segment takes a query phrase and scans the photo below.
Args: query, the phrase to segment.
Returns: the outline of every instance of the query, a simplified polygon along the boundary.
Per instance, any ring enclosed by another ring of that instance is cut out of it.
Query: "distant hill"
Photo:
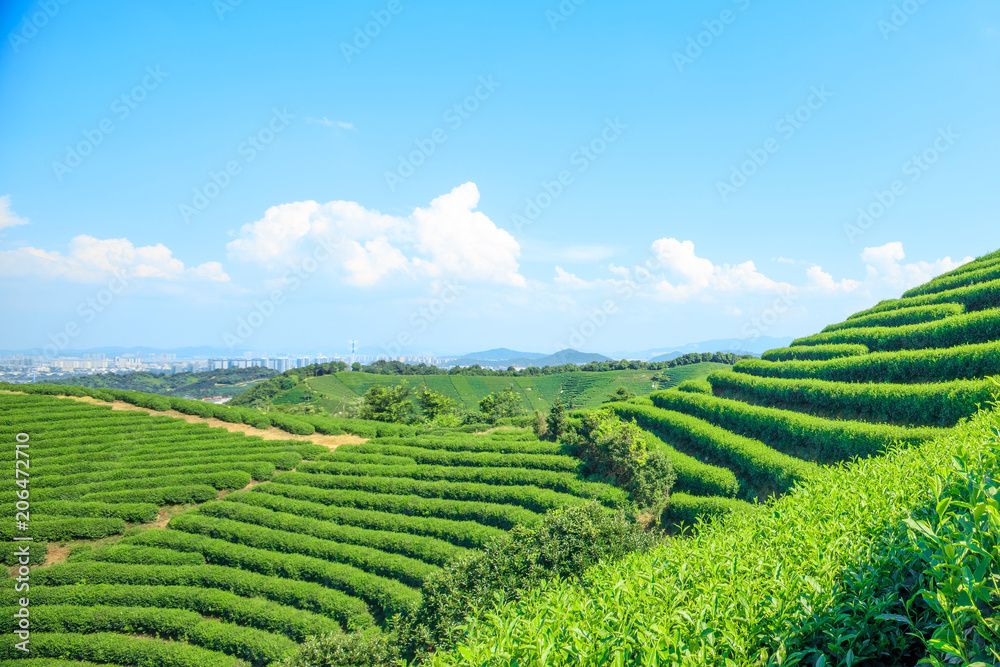
[[[571,349],[566,349],[550,355],[535,353],[522,353],[502,348],[466,356],[457,360],[455,365],[466,366],[478,365],[490,368],[504,368],[511,366],[521,368],[531,366],[541,367],[571,364],[581,365],[592,362],[611,361],[609,357],[594,353],[586,353]]]
[[[81,386],[91,388],[102,388],[137,391],[176,397],[206,398],[217,395],[230,396],[241,393],[253,384],[276,376],[279,371],[258,367],[230,369],[170,374],[160,374],[143,371],[117,374],[108,373],[46,381],[50,384]]]
[[[756,338],[746,339],[716,339],[667,348],[648,350],[640,354],[638,358],[653,362],[669,361],[688,353],[703,352],[723,352],[734,353],[742,355],[747,354],[760,355],[769,350],[788,346],[793,339],[789,337],[779,337],[761,336]]]
[[[495,349],[472,353],[463,356],[457,360],[459,364],[466,365],[466,360],[473,360],[474,362],[491,361],[499,362],[523,359],[537,359],[546,357],[547,355],[543,353],[534,353],[517,351],[506,348],[497,348]]]

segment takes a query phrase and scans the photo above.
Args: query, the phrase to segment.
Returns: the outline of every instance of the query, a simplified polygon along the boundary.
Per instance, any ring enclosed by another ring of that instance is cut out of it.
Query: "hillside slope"
[[[996,252],[779,350],[692,383],[613,407],[621,415],[634,418],[673,459],[679,481],[663,522],[691,523],[701,514],[724,514],[696,539],[673,538],[655,551],[596,569],[586,589],[566,583],[545,587],[517,606],[504,606],[472,625],[469,637],[453,652],[435,657],[433,665],[778,664],[913,664],[921,657],[996,664],[1000,637],[990,623],[968,612],[968,590],[996,608],[1000,562],[991,557],[940,590],[934,564],[972,558],[970,552],[943,547],[931,529],[906,531],[906,518],[948,514],[948,506],[931,494],[958,479],[953,496],[982,493],[984,472],[996,467],[1000,419],[990,410],[998,387],[989,377],[1000,374],[1000,252]],[[935,601],[931,608],[904,604],[922,591]],[[992,535],[1000,525],[993,500],[976,513],[989,512]],[[955,517],[958,541],[976,522]],[[921,561],[920,539],[942,554]],[[939,641],[933,649],[923,644],[936,632],[955,644]],[[963,468],[945,466],[963,451]],[[777,496],[765,509],[750,502]],[[928,566],[926,578],[912,576]]]

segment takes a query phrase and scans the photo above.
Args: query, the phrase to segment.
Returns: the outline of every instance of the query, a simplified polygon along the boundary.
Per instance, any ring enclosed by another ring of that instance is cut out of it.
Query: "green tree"
[[[546,437],[556,443],[565,433],[568,429],[566,410],[561,398],[557,397],[554,401],[546,420]]]
[[[620,386],[614,393],[608,395],[607,399],[602,403],[621,402],[625,402],[635,397],[635,395],[629,391],[624,386]]]
[[[427,417],[432,420],[440,416],[453,414],[455,409],[455,401],[444,394],[430,389],[425,385],[419,396],[419,403],[421,408]]]
[[[377,384],[368,389],[363,398],[363,403],[359,412],[359,418],[389,422],[406,422],[413,409],[413,405],[409,398],[412,390],[404,382],[397,385],[383,385]]]
[[[523,401],[519,394],[509,388],[502,391],[491,394],[483,398],[479,404],[480,411],[485,414],[491,423],[495,423],[503,418],[514,417],[524,414]]]
[[[660,450],[648,450],[646,435],[634,420],[624,421],[616,415],[602,411],[586,415],[582,427],[582,440],[579,454],[584,462],[584,473],[608,479],[630,493],[642,511],[658,516],[666,507],[676,476],[669,458]]]
[[[351,366],[351,370],[354,372],[360,372],[362,368],[362,366],[360,362],[354,362]]]

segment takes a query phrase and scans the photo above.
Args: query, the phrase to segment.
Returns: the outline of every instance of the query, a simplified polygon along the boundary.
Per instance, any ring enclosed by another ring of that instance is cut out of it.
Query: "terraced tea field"
[[[335,449],[298,441],[272,441],[137,412],[124,412],[50,396],[2,393],[0,432],[11,443],[20,432],[30,436],[23,450],[31,462],[23,486],[2,492],[7,564],[15,564],[13,536],[34,538],[33,563],[46,561],[45,542],[75,545],[65,562],[45,563],[30,572],[30,590],[19,591],[13,578],[3,586],[4,636],[0,658],[18,659],[15,613],[20,597],[30,597],[31,655],[38,657],[120,664],[204,666],[271,663],[289,654],[309,635],[367,629],[419,603],[422,581],[457,556],[477,548],[517,524],[534,525],[547,510],[596,499],[611,507],[627,504],[627,494],[613,487],[579,480],[577,459],[523,431],[498,431],[488,436],[466,435],[376,439]],[[26,506],[28,530],[15,529],[14,513]],[[9,456],[4,467],[14,480],[14,461]],[[173,513],[164,528],[151,525]]]
[[[1000,445],[994,410],[1000,372],[1000,252],[996,252],[782,348],[695,381],[611,407],[621,416],[636,419],[653,445],[669,453],[678,479],[663,522],[691,524],[703,515],[722,515],[695,540],[674,538],[653,552],[596,569],[587,589],[569,582],[538,591],[519,605],[506,604],[479,622],[455,651],[433,657],[433,665],[486,664],[914,664],[922,656],[935,656],[928,664],[990,664],[977,656],[1000,656],[995,620],[975,613],[968,596],[995,610],[997,561],[972,555],[995,551],[995,492],[994,471]],[[968,495],[982,504],[953,509],[943,499]],[[929,609],[905,603],[912,598],[932,601]],[[764,512],[754,503],[778,496]],[[928,524],[916,525],[909,517],[931,517]]]

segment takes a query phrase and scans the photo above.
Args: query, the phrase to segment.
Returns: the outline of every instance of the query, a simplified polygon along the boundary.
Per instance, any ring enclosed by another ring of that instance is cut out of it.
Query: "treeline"
[[[178,397],[189,395],[196,398],[204,398],[220,393],[220,385],[235,385],[272,378],[279,373],[275,370],[259,367],[250,367],[170,374],[162,374],[142,371],[119,374],[111,372],[86,376],[58,379],[45,381],[49,384],[81,386],[86,388],[138,391]]]
[[[511,366],[504,370],[495,370],[476,365],[465,367],[457,366],[450,369],[443,369],[425,364],[413,365],[401,362],[381,360],[368,365],[354,364],[352,370],[376,374],[391,375],[456,375],[506,377],[519,377],[552,375],[570,372],[601,372],[631,370],[661,371],[679,366],[707,362],[723,363],[731,365],[744,358],[756,358],[752,355],[743,355],[717,352],[715,353],[689,353],[669,361],[659,362],[649,362],[634,360],[612,360],[601,362],[591,362],[583,365],[573,364],[539,367],[533,366],[518,370]],[[321,366],[338,366],[334,363]],[[324,370],[323,374],[336,371]]]
[[[541,376],[575,372],[604,372],[628,370],[662,371],[680,366],[710,362],[734,365],[743,359],[758,359],[753,355],[717,352],[713,353],[689,353],[669,361],[659,362],[647,362],[635,360],[592,362],[584,365],[568,364],[558,366],[530,367],[520,370],[511,367],[506,370],[496,370],[484,368],[478,365],[443,369],[425,364],[414,365],[396,361],[381,360],[368,365],[355,362],[350,370],[382,375],[405,376],[455,375],[501,377],[524,377]],[[256,385],[234,398],[230,405],[264,406],[280,394],[294,387],[305,378],[329,375],[347,370],[347,364],[341,361],[320,364],[315,364],[291,370]]]

